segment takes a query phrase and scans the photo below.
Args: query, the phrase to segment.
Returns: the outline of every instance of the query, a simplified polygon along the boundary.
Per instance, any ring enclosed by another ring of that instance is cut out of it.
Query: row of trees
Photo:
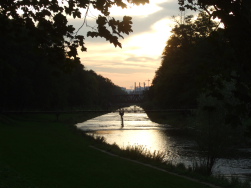
[[[95,106],[101,108],[107,107],[112,99],[112,95],[124,93],[120,87],[116,86],[108,79],[96,74],[95,72],[85,70],[79,59],[74,59],[66,58],[64,50],[58,50],[48,38],[48,46],[44,48],[45,43],[40,41],[39,31],[34,32],[28,29],[19,22],[14,19],[9,19],[4,16],[0,16],[0,43],[2,47],[0,53],[0,85],[1,89],[0,96],[0,111],[17,110],[44,110],[85,109]]]
[[[122,47],[118,39],[131,32],[132,18],[128,16],[117,19],[111,17],[109,9],[113,6],[125,8],[130,4],[145,4],[149,0],[131,0],[126,2],[120,1],[94,1],[64,0],[60,1],[56,0],[18,0],[14,1],[4,0],[0,0],[0,42],[1,46],[0,57],[0,111],[13,110],[33,110],[31,109],[43,110],[79,108],[96,105],[104,107],[108,105],[113,94],[120,94],[122,91],[109,80],[91,71],[85,71],[84,66],[80,64],[80,60],[78,56],[78,50],[87,51],[84,41],[86,36],[79,35],[77,30],[72,26],[68,24],[68,17],[74,18],[83,19],[83,26],[86,21],[86,16],[90,6],[98,11],[99,15],[96,20],[96,26],[86,33],[87,37],[102,37],[116,46]]]
[[[161,66],[157,71],[153,83],[152,91],[154,100],[159,107],[166,108],[195,107],[196,103],[196,99],[204,86],[205,86],[205,83],[209,82],[210,76],[214,75],[221,58],[223,58],[225,52],[224,43],[219,44],[221,39],[223,41],[221,31],[214,31],[218,24],[208,20],[208,16],[204,13],[200,13],[196,21],[192,21],[193,16],[187,16],[184,20],[183,24],[178,23],[172,31],[173,34],[168,41],[163,53]]]
[[[13,19],[17,23],[28,29],[30,33],[33,33],[41,48],[46,49],[48,52],[52,49],[60,53],[63,50],[66,56],[75,60],[78,61],[78,48],[85,52],[87,49],[84,42],[85,40],[85,36],[79,34],[72,25],[68,25],[68,17],[74,18],[83,19],[83,27],[86,22],[86,17],[90,7],[96,9],[99,14],[96,20],[96,26],[90,28],[91,31],[86,32],[88,37],[100,37],[104,38],[115,46],[121,47],[121,43],[119,42],[119,38],[123,38],[123,35],[131,33],[132,18],[128,16],[125,16],[121,19],[116,19],[110,16],[110,8],[114,6],[125,8],[129,5],[134,4],[138,5],[148,3],[150,0],[128,0],[124,1],[120,0],[111,0],[107,1],[101,0],[94,1],[88,0],[60,0],[62,1],[54,0],[18,0],[14,1],[4,0],[0,0],[0,15],[8,19]]]
[[[205,158],[201,165],[203,173],[210,175],[214,165],[218,158],[225,154],[236,143],[243,143],[244,135],[250,135],[251,131],[250,120],[251,79],[250,75],[251,67],[251,8],[251,2],[248,0],[227,0],[223,1],[193,0],[178,0],[181,11],[188,9],[204,11],[194,21],[191,16],[187,16],[183,23],[178,23],[172,31],[173,33],[164,50],[161,67],[157,70],[149,95],[153,105],[159,108],[192,108],[196,109],[188,124],[194,128],[195,137],[199,150]],[[219,23],[213,22],[211,18],[218,18],[223,27],[219,27]]]
[[[80,61],[78,54],[78,50],[86,51],[86,47],[84,42],[85,36],[79,35],[77,30],[72,26],[68,24],[68,17],[74,18],[83,19],[83,25],[85,24],[87,12],[91,6],[98,11],[99,15],[96,20],[96,26],[86,33],[86,37],[102,37],[116,46],[122,47],[118,39],[131,32],[132,18],[128,16],[124,16],[119,19],[111,18],[109,9],[113,6],[125,8],[130,4],[146,4],[148,0],[108,1],[99,0],[95,1],[64,0],[60,1],[54,0],[18,0],[14,1],[4,0],[0,0],[0,42],[1,46],[0,57],[0,111],[13,110],[57,110],[77,108],[89,108],[93,106],[107,107],[112,99],[112,95],[121,94],[121,89],[113,84],[110,80],[99,75],[92,71],[86,71]]]
[[[243,31],[237,30],[232,30],[235,26],[227,22],[224,27],[219,27],[219,23],[211,20],[213,13],[203,11],[194,20],[193,16],[186,16],[183,22],[176,25],[172,31],[173,34],[168,41],[163,53],[161,66],[157,71],[149,92],[149,96],[154,106],[160,108],[192,108],[196,109],[194,116],[190,119],[192,123],[189,125],[195,128],[196,140],[200,150],[206,158],[205,163],[205,173],[210,174],[217,159],[222,155],[234,144],[238,143],[245,134],[250,133],[251,129],[249,122],[250,117],[251,81],[250,73],[251,69],[250,64],[251,60],[250,53],[250,44],[245,45],[247,41],[251,42],[250,37],[250,31],[246,28],[251,25],[243,25]]]
[[[251,92],[250,88],[251,86],[250,69],[242,64],[242,61],[249,62],[250,53],[240,59],[235,49],[225,32],[225,28],[219,28],[219,23],[210,20],[210,16],[205,12],[201,12],[195,21],[192,16],[187,16],[182,24],[178,23],[172,31],[173,34],[168,41],[163,53],[161,66],[156,72],[152,87],[149,93],[151,99],[155,105],[161,108],[197,108],[200,104],[199,99],[201,95],[211,96],[219,100],[223,100],[226,95],[230,95],[237,99],[241,102],[226,105],[229,110],[229,122],[238,123],[242,117],[249,115],[249,107]],[[220,89],[231,87],[228,85],[234,85],[230,93],[222,93]]]

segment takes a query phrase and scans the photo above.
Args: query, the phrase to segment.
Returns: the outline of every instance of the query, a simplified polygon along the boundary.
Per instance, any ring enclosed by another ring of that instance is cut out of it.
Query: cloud
[[[137,57],[133,56],[132,57],[128,57],[128,58],[124,60],[126,61],[139,62],[143,62],[152,61],[156,60],[156,59],[148,57]]]
[[[144,82],[149,79],[152,80],[155,74],[155,72],[161,64],[161,55],[167,41],[171,34],[170,32],[175,23],[171,16],[179,16],[178,0],[152,0],[153,5],[146,8],[142,7],[136,7],[131,12],[113,11],[114,17],[120,19],[125,15],[132,16],[133,18],[133,32],[129,36],[125,35],[125,39],[119,39],[122,44],[122,49],[118,47],[116,48],[103,38],[94,38],[86,37],[85,44],[87,48],[87,52],[78,52],[82,63],[85,65],[86,69],[91,69],[105,77],[109,78],[117,85],[129,88],[134,85],[134,82]],[[87,24],[78,33],[86,36],[87,31],[92,30],[92,27],[96,25],[94,18],[99,15],[93,10],[91,10],[88,15]],[[79,19],[73,20],[71,18],[69,24],[73,24],[75,28],[79,28],[83,24],[83,19]],[[186,14],[190,14],[188,11]]]
[[[176,16],[179,11],[178,6],[177,0],[155,0],[144,6],[135,6],[131,9],[124,9],[120,10],[116,8],[111,9],[111,16],[113,16],[117,19],[123,20],[122,19],[124,15],[131,16],[133,19],[133,31],[134,32],[129,35],[136,35],[139,33],[144,32],[149,30],[152,24],[153,24],[158,20],[164,19],[162,18],[167,16],[170,20],[172,15]],[[91,8],[88,13],[87,19],[87,23],[78,33],[86,36],[87,31],[89,31],[93,29],[91,28],[96,26],[96,19],[100,13],[93,8]],[[78,29],[83,23],[84,22],[84,18],[78,19],[69,18],[69,24],[73,25],[74,27]],[[104,39],[97,38],[99,39],[93,41],[95,42],[99,40],[100,41],[104,41]],[[92,38],[86,38],[86,40],[92,40]],[[127,37],[127,35],[124,36]]]
[[[152,72],[153,69],[156,69],[159,65],[159,60],[154,59],[146,57],[140,57],[120,56],[116,55],[117,58],[113,58],[116,56],[101,56],[91,57],[93,56],[85,57],[81,57],[81,59],[87,69],[92,69],[99,72],[99,71],[106,72],[118,72],[123,73],[121,72],[127,73],[142,72],[149,73],[147,72]]]

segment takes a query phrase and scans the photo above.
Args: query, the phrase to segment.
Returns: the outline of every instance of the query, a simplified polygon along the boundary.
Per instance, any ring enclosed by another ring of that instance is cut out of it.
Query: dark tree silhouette
[[[100,12],[96,21],[97,27],[86,33],[89,37],[103,37],[116,46],[122,47],[118,39],[131,32],[132,18],[125,15],[121,21],[111,17],[109,9],[113,6],[118,6],[124,8],[128,7],[123,1],[104,1],[100,0],[96,1],[62,0],[64,1],[50,0],[20,0],[14,1],[4,0],[0,2],[0,40],[2,47],[0,53],[0,83],[1,87],[0,98],[0,110],[4,111],[9,110],[29,110],[34,109],[39,110],[60,109],[87,108],[94,105],[100,108],[106,106],[111,100],[111,95],[122,93],[121,89],[109,80],[91,71],[84,70],[84,66],[80,64],[77,49],[86,50],[84,42],[85,38],[77,32],[72,25],[68,25],[67,17],[79,18],[83,18],[83,25],[86,20],[86,14],[91,6]],[[145,4],[149,0],[129,0],[128,4]],[[81,13],[80,9],[85,9],[85,13]]]
[[[231,44],[235,51],[235,58],[238,65],[236,68],[240,77],[240,79],[250,86],[251,75],[247,73],[251,71],[251,53],[250,55],[251,47],[251,10],[250,12],[251,6],[251,1],[247,0],[226,0],[222,1],[218,0],[211,1],[205,0],[178,0],[181,10],[185,10],[186,8],[195,10],[202,9],[208,13],[211,18],[219,18],[224,25],[225,36],[228,38]]]
[[[6,111],[13,110],[17,111],[38,110],[62,110],[85,109],[94,107],[99,108],[104,108],[105,102],[109,103],[112,94],[119,94],[123,91],[108,79],[101,76],[92,71],[86,71],[81,63],[72,59],[65,59],[65,55],[62,51],[58,51],[52,48],[46,50],[40,47],[36,37],[25,27],[20,25],[18,21],[5,18],[0,16],[0,41],[2,46],[4,46],[0,52],[0,90],[0,111]]]
[[[151,89],[154,96],[153,101],[162,108],[179,108],[183,107],[190,108],[196,106],[196,99],[198,95],[202,90],[207,82],[210,80],[210,76],[214,75],[219,66],[222,62],[220,61],[225,50],[224,41],[220,42],[220,31],[214,31],[218,24],[214,22],[208,22],[208,17],[205,13],[201,13],[197,19],[193,22],[191,16],[187,16],[184,21],[184,24],[177,24],[172,31],[173,34],[168,41],[163,53],[161,66],[159,68],[156,72],[153,82],[153,86]]]
[[[123,38],[122,34],[128,34],[132,31],[131,27],[132,23],[132,18],[128,16],[124,16],[122,20],[117,20],[110,16],[110,7],[115,6],[126,8],[127,4],[120,0],[115,0],[105,1],[101,0],[93,1],[88,0],[84,1],[76,0],[63,0],[60,2],[56,0],[19,0],[15,1],[3,0],[0,3],[0,15],[8,19],[14,19],[18,24],[22,25],[30,31],[28,32],[34,32],[37,39],[38,39],[40,48],[53,48],[56,50],[66,50],[67,57],[77,59],[77,48],[81,47],[82,52],[87,50],[84,44],[84,36],[78,35],[72,25],[67,25],[67,16],[70,16],[74,18],[83,18],[83,25],[87,15],[79,10],[84,9],[88,12],[90,5],[100,12],[100,14],[96,20],[97,26],[96,30],[87,32],[87,36],[96,37],[102,37],[117,46],[121,47],[121,44],[118,40],[119,37]],[[136,5],[148,3],[148,0],[128,0],[127,3]]]

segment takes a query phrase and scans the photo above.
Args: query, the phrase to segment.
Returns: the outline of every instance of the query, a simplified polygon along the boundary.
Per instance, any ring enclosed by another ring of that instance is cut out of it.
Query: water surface
[[[78,128],[84,131],[88,134],[102,136],[107,140],[105,141],[111,144],[115,143],[121,147],[125,147],[129,145],[139,145],[144,147],[151,151],[160,151],[166,153],[166,158],[170,160],[174,163],[182,162],[187,166],[192,166],[195,160],[199,160],[197,154],[194,148],[195,142],[185,137],[179,136],[175,136],[169,133],[174,130],[173,126],[165,124],[160,124],[152,122],[144,112],[134,113],[135,107],[131,106],[126,109],[131,109],[131,113],[127,112],[124,115],[124,127],[121,126],[121,119],[118,112],[106,114],[76,125]],[[247,156],[251,156],[251,150],[245,150],[247,155],[246,157],[241,156],[236,158],[220,159],[215,166],[213,170],[213,174],[221,174],[227,176],[237,176],[241,178],[250,178],[251,170],[251,159]]]

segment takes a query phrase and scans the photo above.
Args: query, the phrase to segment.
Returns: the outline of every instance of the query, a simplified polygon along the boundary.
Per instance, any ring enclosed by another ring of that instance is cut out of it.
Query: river
[[[127,107],[130,112],[125,112],[124,117],[124,127],[121,126],[121,121],[119,113],[109,113],[75,125],[80,129],[91,135],[103,136],[106,140],[106,142],[111,144],[115,143],[122,148],[130,145],[134,146],[135,145],[143,146],[152,152],[156,150],[157,151],[165,152],[167,159],[175,164],[181,162],[188,166],[192,166],[194,162],[198,159],[198,157],[194,148],[195,143],[190,139],[186,137],[177,135],[175,137],[172,133],[174,129],[172,126],[164,124],[160,124],[153,122],[148,118],[147,114],[141,111],[139,112],[135,112],[135,106]],[[251,160],[249,156],[251,156],[251,149],[245,149],[245,154],[237,157],[225,158],[219,159],[213,169],[213,174],[215,175],[219,174],[227,177],[236,176],[242,179],[247,179],[251,181]],[[138,106],[137,110],[142,110]]]

